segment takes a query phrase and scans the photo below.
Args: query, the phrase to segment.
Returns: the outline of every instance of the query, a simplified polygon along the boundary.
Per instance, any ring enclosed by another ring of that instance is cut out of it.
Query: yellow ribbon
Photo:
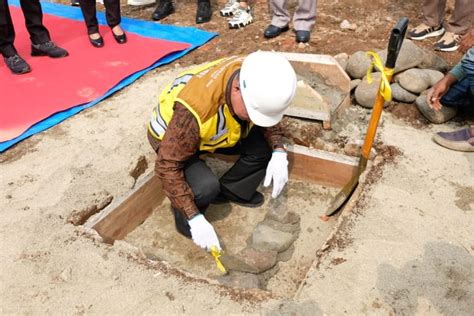
[[[217,268],[223,273],[225,273],[227,272],[220,259],[221,255],[221,253],[216,246],[212,246],[211,249],[211,255],[213,256],[216,263]]]
[[[374,67],[378,69],[381,72],[382,80],[380,87],[380,94],[383,96],[384,100],[388,102],[392,100],[392,96],[390,82],[387,76],[392,77],[394,73],[394,69],[385,68],[381,60],[380,56],[376,53],[372,51],[368,51],[367,54],[372,60],[371,64],[367,71],[367,80],[370,85],[372,81],[371,73]]]

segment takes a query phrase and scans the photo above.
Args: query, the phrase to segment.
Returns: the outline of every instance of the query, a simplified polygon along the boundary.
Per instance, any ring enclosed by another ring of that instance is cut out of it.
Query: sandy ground
[[[447,130],[457,127],[451,124],[418,130],[386,113],[380,138],[385,144],[397,146],[402,151],[395,164],[385,165],[381,179],[363,190],[361,201],[354,210],[341,218],[343,225],[328,249],[315,262],[304,285],[294,300],[229,290],[210,283],[193,281],[171,269],[144,264],[134,249],[121,241],[112,247],[97,241],[66,221],[72,211],[85,208],[106,191],[117,198],[132,188],[136,180],[129,174],[141,156],[145,155],[151,172],[154,156],[146,140],[146,123],[160,87],[180,70],[176,69],[163,73],[152,72],[134,85],[96,106],[41,134],[27,140],[1,155],[0,209],[1,213],[0,237],[0,313],[123,313],[234,313],[247,312],[315,314],[319,312],[331,314],[354,313],[413,313],[468,314],[473,310],[474,278],[473,195],[474,154],[451,152],[435,145],[429,138],[435,130]]]
[[[395,146],[402,152],[394,164],[386,164],[376,173],[377,181],[363,187],[360,200],[352,211],[342,214],[340,228],[331,239],[329,248],[314,254],[314,262],[304,284],[292,300],[255,292],[241,292],[227,289],[206,281],[197,282],[167,266],[147,264],[136,249],[121,241],[112,247],[99,241],[82,229],[65,222],[72,211],[84,209],[106,193],[118,198],[135,186],[135,180],[130,174],[142,155],[147,159],[149,173],[153,167],[154,156],[146,139],[146,124],[160,88],[180,70],[172,65],[150,73],[133,85],[94,107],[39,135],[29,138],[0,156],[0,314],[7,314],[182,314],[231,314],[244,313],[317,315],[322,314],[418,314],[472,315],[474,308],[474,218],[474,154],[452,152],[435,145],[430,138],[435,131],[456,129],[465,122],[434,126],[423,124],[416,126],[385,112],[379,138],[387,145]],[[278,39],[260,43],[259,35],[268,20],[261,6],[256,23],[249,28],[256,40],[248,41],[244,31],[235,32],[238,44],[228,44],[235,33],[225,33],[208,45],[178,61],[182,66],[207,61],[211,50],[218,57],[260,48],[331,54],[383,47],[386,43],[387,18],[405,13],[418,22],[420,1],[411,2],[379,0],[362,5],[362,1],[320,1],[320,18],[310,46],[296,47],[290,32]],[[334,17],[345,18],[364,26],[359,33],[340,32]],[[186,24],[191,26],[195,7],[181,2],[181,13],[186,8]],[[209,30],[221,31],[226,26],[215,16]],[[166,22],[173,23],[181,16],[177,14]],[[455,55],[449,59],[451,63],[460,57]]]

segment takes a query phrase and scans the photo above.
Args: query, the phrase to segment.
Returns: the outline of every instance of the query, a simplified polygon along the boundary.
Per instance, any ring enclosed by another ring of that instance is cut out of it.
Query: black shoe
[[[88,37],[91,44],[93,46],[97,48],[100,48],[104,46],[104,41],[102,37],[99,33],[99,38],[96,39],[92,39],[90,36],[90,34]]]
[[[259,192],[255,192],[251,199],[249,200],[245,200],[235,195],[228,191],[226,193],[222,192],[220,193],[212,203],[213,204],[222,204],[230,202],[244,207],[255,208],[261,206],[264,202],[264,195]]]
[[[23,74],[27,73],[31,71],[30,67],[25,60],[21,58],[18,54],[8,57],[4,57],[4,60],[6,64],[13,74]]]
[[[54,58],[59,58],[68,56],[68,52],[64,49],[57,46],[51,41],[50,41],[40,44],[33,44],[33,42],[31,46],[32,48],[31,55],[34,56],[48,56]]]
[[[309,42],[310,38],[310,31],[296,30],[296,36],[295,34],[296,42],[301,43],[305,43]]]
[[[198,24],[205,23],[210,21],[212,16],[212,11],[210,2],[198,2],[196,17],[196,23]]]
[[[165,1],[161,0],[152,15],[152,19],[156,21],[160,20],[164,18],[173,13],[174,13],[174,9],[173,5],[171,1]]]
[[[71,6],[76,6],[76,7],[80,6],[79,0],[71,0]]]
[[[288,31],[289,29],[288,25],[282,28],[272,25],[270,25],[265,29],[264,33],[264,37],[267,38],[272,38],[276,37],[282,33]]]
[[[182,215],[180,211],[172,207],[172,212],[174,216],[175,222],[175,226],[178,232],[184,236],[188,238],[192,238],[192,236],[190,230],[190,226],[187,219]]]
[[[117,35],[112,31],[113,36],[116,42],[120,44],[123,44],[127,42],[127,38],[125,32],[122,33],[124,34],[118,35]]]

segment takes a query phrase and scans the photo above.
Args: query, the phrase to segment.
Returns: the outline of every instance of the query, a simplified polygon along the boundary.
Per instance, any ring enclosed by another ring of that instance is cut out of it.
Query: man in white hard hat
[[[255,190],[265,177],[264,186],[268,186],[273,182],[272,198],[277,198],[288,180],[288,164],[282,129],[278,124],[294,96],[296,88],[296,75],[290,63],[283,56],[269,52],[256,52],[244,57],[233,57],[217,60],[183,73],[164,89],[160,96],[159,103],[153,112],[148,131],[148,138],[157,155],[155,171],[162,182],[164,191],[171,202],[177,230],[182,234],[190,238],[199,246],[209,251],[213,245],[220,249],[218,237],[213,227],[204,216],[207,207],[211,204],[230,202],[250,207],[260,206],[263,202],[263,195]],[[226,154],[239,154],[241,158],[219,179],[198,155],[206,152],[216,152]]]

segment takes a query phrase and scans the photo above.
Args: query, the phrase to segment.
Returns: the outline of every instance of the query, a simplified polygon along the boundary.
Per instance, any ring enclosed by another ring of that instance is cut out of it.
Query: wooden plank
[[[117,199],[101,212],[92,217],[86,222],[85,226],[96,230],[105,242],[112,243],[116,240],[122,239],[139,225],[145,221],[155,208],[161,204],[165,197],[162,188],[161,181],[152,173],[137,182],[135,189],[121,199]],[[325,185],[340,187],[344,185],[350,178],[357,165],[357,159],[346,156],[309,148],[297,145],[290,145],[288,151],[290,177],[318,183]],[[211,155],[226,161],[235,161],[238,156],[233,156],[215,154]]]
[[[290,177],[309,181],[333,187],[341,187],[349,181],[358,164],[358,159],[347,156],[309,148],[297,145],[291,145],[288,149],[288,153]]]
[[[111,243],[115,240],[123,239],[127,234],[133,230],[139,225],[145,221],[152,212],[154,208],[162,203],[165,197],[162,188],[161,181],[152,173],[137,182],[135,189],[122,198],[115,201],[101,212],[87,221],[85,226],[96,230],[105,242]]]
[[[328,81],[330,85],[338,87],[341,91],[345,92],[349,92],[350,88],[350,78],[347,74],[333,57],[329,55],[308,54],[298,53],[294,53],[278,52],[290,61],[294,61],[307,63],[316,72],[324,76]]]

